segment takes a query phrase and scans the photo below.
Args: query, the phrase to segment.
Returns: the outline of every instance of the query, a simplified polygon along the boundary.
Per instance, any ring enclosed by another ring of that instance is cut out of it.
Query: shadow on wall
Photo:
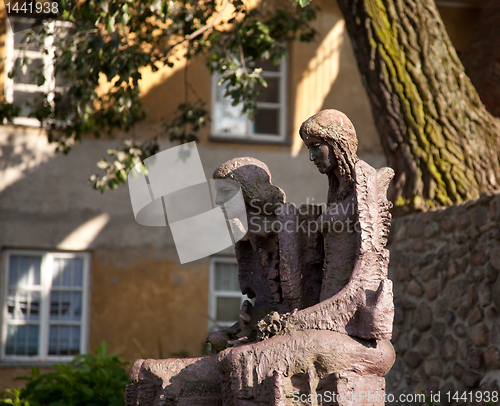
[[[368,97],[364,88],[350,41],[341,12],[338,7],[327,4],[319,4],[322,8],[317,20],[318,40],[311,44],[294,44],[292,59],[292,65],[298,67],[297,71],[292,73],[296,84],[294,112],[292,156],[296,156],[302,147],[302,142],[298,134],[301,123],[310,116],[321,110],[334,108],[343,112],[348,116],[355,126],[359,142],[358,152],[361,158],[377,168],[384,166],[386,162],[373,119]]]
[[[292,155],[296,157],[303,145],[299,135],[300,126],[304,120],[323,109],[328,95],[339,74],[340,62],[343,41],[344,21],[329,13],[322,14],[318,18],[318,25],[322,26],[328,23],[332,28],[326,33],[320,32],[321,37],[313,43],[309,44],[295,43],[293,59],[294,65],[299,67],[294,76],[298,82],[295,91],[294,115]],[[341,110],[338,106],[331,104],[325,108],[335,108]]]
[[[0,165],[3,176],[0,186],[0,219],[3,225],[3,232],[0,238],[0,246],[74,250],[91,249],[95,247],[106,245],[122,248],[131,247],[149,247],[167,250],[174,245],[168,227],[154,228],[141,226],[135,222],[127,186],[123,185],[116,190],[102,194],[92,189],[88,182],[89,175],[98,170],[95,164],[108,148],[116,145],[116,141],[85,140],[67,155],[56,153],[54,145],[49,144],[45,135],[37,131],[13,127],[3,127],[4,132],[0,137],[2,159]],[[171,251],[173,260],[177,259],[175,248]]]
[[[160,134],[163,130],[163,123],[169,123],[177,113],[178,104],[184,103],[185,99],[186,79],[189,83],[188,101],[193,102],[200,98],[206,102],[205,108],[209,109],[211,85],[210,73],[202,57],[196,57],[189,62],[187,80],[185,74],[185,59],[181,58],[180,62],[176,63],[173,68],[164,68],[154,74],[149,70],[142,70],[141,91],[141,99],[147,115],[145,122],[140,123],[131,132],[131,136],[139,138],[149,138]],[[206,140],[209,134],[210,126],[207,122],[207,126],[197,135],[200,141]]]

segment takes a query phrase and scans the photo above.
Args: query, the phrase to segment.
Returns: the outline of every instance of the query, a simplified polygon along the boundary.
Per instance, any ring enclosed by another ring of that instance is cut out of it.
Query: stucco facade
[[[144,138],[156,133],[164,120],[169,119],[180,100],[178,96],[184,93],[183,66],[181,62],[172,69],[163,69],[156,73],[144,72],[141,85],[143,103],[148,114],[147,119],[128,134],[116,134],[114,139],[97,140],[86,138],[67,155],[55,152],[55,147],[49,144],[43,131],[30,127],[5,125],[0,127],[0,246],[2,254],[10,249],[49,251],[90,252],[90,266],[88,352],[105,338],[112,352],[119,352],[127,362],[140,357],[167,357],[176,354],[199,355],[203,350],[208,325],[209,275],[209,258],[183,265],[179,263],[169,227],[144,227],[135,222],[126,185],[102,194],[92,189],[87,183],[89,176],[99,170],[95,165],[108,148],[117,148],[125,137]],[[288,202],[326,202],[327,178],[318,174],[298,136],[299,125],[313,113],[326,108],[335,108],[347,113],[356,128],[359,139],[359,156],[375,167],[383,167],[385,161],[351,45],[340,12],[334,3],[325,0],[316,2],[322,10],[314,24],[319,34],[315,41],[309,44],[290,43],[290,55],[287,62],[286,142],[278,143],[235,142],[215,140],[207,127],[200,133],[198,147],[207,179],[220,163],[238,156],[252,156],[268,164],[274,183],[285,191]],[[189,81],[208,105],[211,99],[211,76],[203,61],[195,59],[189,63]],[[25,374],[32,363],[0,361],[0,389],[21,384],[11,380],[15,376]],[[466,15],[451,9],[442,9],[445,16],[449,13],[450,33],[457,31],[457,43],[461,43],[463,32],[454,29],[456,24],[461,24]],[[232,250],[228,249],[219,255],[234,256]],[[164,140],[162,150],[172,145]],[[5,44],[5,32],[0,39],[0,43]],[[5,16],[0,25],[4,26]]]

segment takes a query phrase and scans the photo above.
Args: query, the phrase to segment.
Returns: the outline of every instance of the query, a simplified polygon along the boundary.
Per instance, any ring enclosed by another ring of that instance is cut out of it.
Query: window
[[[225,85],[217,86],[221,76],[216,74],[212,76],[212,137],[220,139],[264,141],[284,141],[286,136],[286,63],[283,59],[281,64],[277,66],[266,60],[259,64],[263,68],[262,75],[266,80],[269,87],[261,89],[260,94],[257,100],[257,110],[254,120],[249,120],[247,116],[243,114],[241,105],[231,106],[232,100],[224,97],[225,91]]]
[[[39,126],[39,120],[29,117],[31,111],[30,104],[40,102],[44,93],[50,93],[49,101],[54,98],[54,92],[61,92],[63,88],[59,79],[55,80],[54,73],[53,53],[50,47],[53,37],[47,38],[45,46],[49,49],[49,53],[45,54],[33,44],[26,44],[24,40],[27,34],[26,30],[31,29],[36,20],[32,18],[12,17],[7,20],[5,79],[5,96],[7,102],[17,104],[21,106],[21,111],[20,116],[14,120],[14,124],[35,126]],[[41,86],[37,86],[37,78],[32,70],[43,68],[45,83]],[[21,62],[23,58],[27,58],[29,62],[23,67]],[[9,74],[13,69],[16,73],[14,77],[10,79]],[[46,23],[50,25],[65,23],[53,21]]]
[[[210,265],[210,279],[209,284],[210,288],[209,295],[209,330],[216,330],[222,327],[229,327],[239,320],[239,311],[244,300],[248,299],[246,295],[242,295],[239,287],[238,274],[238,266],[236,260],[232,258],[211,258]]]
[[[89,261],[89,253],[71,253],[10,250],[3,253],[2,306],[2,359],[15,361],[40,360],[64,360],[86,352],[88,331],[88,321]]]

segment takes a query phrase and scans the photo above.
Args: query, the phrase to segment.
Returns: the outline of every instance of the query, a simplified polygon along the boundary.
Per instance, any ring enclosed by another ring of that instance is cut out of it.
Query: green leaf
[[[118,175],[120,179],[123,183],[126,183],[127,179],[127,175],[125,171],[126,170],[120,170],[118,173]]]
[[[109,17],[107,22],[106,25],[106,29],[107,31],[112,33],[115,32],[115,18],[116,17],[113,16]]]
[[[106,0],[101,0],[99,3],[99,5],[104,12],[104,13],[108,13],[109,9],[109,2]]]

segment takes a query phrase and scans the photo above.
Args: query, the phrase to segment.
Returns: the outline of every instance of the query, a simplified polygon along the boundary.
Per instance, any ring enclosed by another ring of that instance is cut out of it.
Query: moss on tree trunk
[[[365,86],[368,92],[374,117],[389,164],[396,172],[393,200],[398,205],[408,205],[417,210],[424,210],[430,207],[452,204],[464,200],[478,197],[482,191],[500,188],[500,121],[487,112],[465,72],[445,29],[433,0],[338,0],[346,21]]]

